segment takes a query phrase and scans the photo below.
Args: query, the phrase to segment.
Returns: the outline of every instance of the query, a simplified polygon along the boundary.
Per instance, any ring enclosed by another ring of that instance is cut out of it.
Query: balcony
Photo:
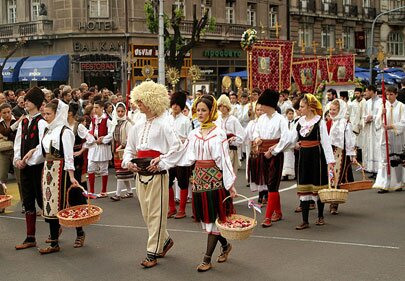
[[[48,36],[52,34],[53,30],[53,22],[50,20],[37,20],[39,21],[10,24],[0,25],[0,42],[14,41],[18,39],[16,38],[26,37],[34,39],[39,39],[48,38]]]
[[[393,25],[405,26],[405,12],[401,11],[396,12],[398,13],[393,13],[388,16],[388,24]]]
[[[316,7],[315,0],[303,0],[299,2],[299,12],[302,13],[315,13],[316,11]]]
[[[207,30],[202,38],[205,39],[212,39],[235,40],[240,40],[241,36],[245,30],[253,27],[249,25],[234,24],[222,23],[216,23],[214,30],[209,31]],[[147,30],[145,18],[132,18],[129,20],[130,24],[130,33],[136,33],[149,34],[151,33]],[[183,36],[187,37],[191,36],[193,25],[191,21],[183,21],[180,27],[180,30]],[[272,30],[269,28],[264,28],[263,30],[266,35]],[[260,27],[254,27],[258,32],[259,37],[261,32],[262,31]]]
[[[364,7],[363,10],[363,14],[365,19],[367,19],[374,20],[376,16],[376,8],[366,7]]]
[[[358,15],[358,7],[355,5],[344,5],[343,8],[343,12],[346,17],[357,17]]]

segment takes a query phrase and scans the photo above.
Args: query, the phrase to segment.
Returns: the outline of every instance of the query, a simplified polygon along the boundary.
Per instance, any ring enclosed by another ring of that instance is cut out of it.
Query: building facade
[[[404,6],[404,8],[394,12],[389,13],[382,17],[383,23],[381,26],[381,44],[384,48],[384,50],[388,53],[387,64],[388,67],[398,67],[405,68],[405,4],[405,0],[381,0],[381,12],[387,12]]]
[[[373,20],[380,12],[380,0],[345,0],[341,1],[333,0],[291,0],[290,17],[291,15],[291,40],[297,41],[298,47],[295,51],[298,56],[299,53],[308,55],[313,54],[326,55],[332,53],[336,54],[348,52],[356,54],[356,63],[360,66],[368,66],[368,61],[367,50],[371,45],[371,29]],[[374,32],[374,42],[380,42],[380,22]]]

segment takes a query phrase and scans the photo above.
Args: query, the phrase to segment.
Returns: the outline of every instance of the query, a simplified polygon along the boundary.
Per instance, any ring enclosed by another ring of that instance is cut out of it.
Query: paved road
[[[266,229],[258,226],[248,240],[232,242],[234,246],[227,263],[217,265],[215,261],[213,270],[205,273],[198,273],[195,268],[201,260],[205,251],[206,236],[190,218],[179,220],[170,219],[168,225],[170,233],[176,243],[165,258],[159,260],[159,265],[151,269],[143,269],[139,264],[145,254],[147,234],[136,198],[113,202],[108,199],[98,199],[95,203],[104,209],[101,222],[85,228],[87,234],[85,247],[78,249],[72,247],[75,236],[74,230],[65,228],[61,238],[61,252],[41,257],[35,248],[15,252],[14,245],[24,240],[25,226],[19,203],[10,208],[8,213],[0,216],[0,269],[2,281],[49,280],[67,281],[76,280],[208,280],[315,280],[405,280],[405,267],[403,262],[405,255],[405,224],[404,220],[405,204],[405,192],[393,192],[381,195],[374,190],[351,193],[348,202],[341,206],[339,216],[325,215],[326,226],[315,226],[316,212],[312,210],[310,216],[311,228],[300,232],[294,229],[300,221],[300,215],[293,212],[297,202],[293,181],[282,182],[282,194],[283,220]],[[37,227],[37,238],[40,246],[45,246],[43,242],[48,234],[48,225],[40,218]],[[244,181],[238,180],[237,186],[238,192],[249,197],[254,196],[245,185]],[[246,207],[246,203],[237,203],[237,213],[252,216],[252,211]],[[110,179],[109,190],[113,190],[113,179]],[[191,214],[191,206],[187,206],[187,215]],[[258,214],[259,224],[264,216]],[[243,178],[243,170],[238,175]],[[218,248],[214,255],[220,253]]]

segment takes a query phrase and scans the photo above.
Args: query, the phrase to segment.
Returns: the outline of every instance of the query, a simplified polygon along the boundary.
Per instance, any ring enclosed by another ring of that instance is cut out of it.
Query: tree
[[[200,42],[201,38],[207,30],[213,30],[215,23],[215,19],[208,16],[208,10],[206,10],[203,16],[199,19],[197,18],[196,11],[196,5],[193,5],[193,12],[192,29],[190,38],[185,38],[181,33],[181,27],[184,17],[182,9],[177,9],[176,6],[172,6],[172,13],[170,18],[166,15],[164,15],[165,21],[164,31],[165,37],[165,58],[166,64],[170,67],[174,67],[180,71],[187,53]],[[145,2],[144,9],[146,14],[147,26],[150,32],[157,34],[158,32],[158,19],[159,17],[158,12],[159,0],[149,0]]]
[[[3,70],[9,58],[13,56],[18,49],[23,46],[26,42],[27,41],[23,38],[18,40],[17,41],[12,48],[5,44],[0,47],[1,48],[1,52],[2,56],[5,53],[3,62],[0,65],[0,92],[3,92],[3,80],[4,82],[3,74]]]

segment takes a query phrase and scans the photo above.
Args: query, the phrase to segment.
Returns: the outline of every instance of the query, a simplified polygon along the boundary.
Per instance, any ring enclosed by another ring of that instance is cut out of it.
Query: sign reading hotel
[[[78,23],[78,27],[79,31],[109,31],[116,30],[117,28],[114,21],[88,21],[86,22],[80,22]]]

